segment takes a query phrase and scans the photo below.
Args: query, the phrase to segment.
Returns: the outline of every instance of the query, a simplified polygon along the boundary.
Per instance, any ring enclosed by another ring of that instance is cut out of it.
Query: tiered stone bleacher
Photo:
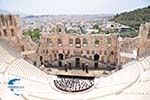
[[[0,73],[4,73],[6,70],[8,66],[5,62],[0,59]]]
[[[150,56],[148,56],[144,55],[143,57],[145,58],[143,60],[138,63],[140,63],[142,68],[144,69],[144,72],[143,70],[140,76],[140,77],[137,82],[130,87],[123,91],[122,93],[124,94],[133,95],[131,94],[136,95],[149,95],[150,97],[150,87],[149,89],[150,85],[150,70],[147,69],[150,69]]]
[[[9,74],[18,76],[24,78],[28,79],[29,80],[39,82],[48,84],[47,83],[47,75],[43,72],[38,69],[34,66],[26,61],[22,59],[18,59],[14,61],[14,62],[9,65],[8,72]]]
[[[122,92],[125,94],[132,95],[130,94],[137,95],[149,95],[150,97],[150,87],[149,89],[150,85],[150,71],[146,72],[144,72],[142,76],[141,74],[141,76],[137,82],[130,87],[128,88],[124,91]]]
[[[25,84],[25,87],[26,91],[24,92],[26,96],[30,98],[32,94],[32,99],[29,100],[38,100],[37,98],[53,99],[55,100],[57,99],[62,100],[77,100],[75,99],[81,100],[85,99],[92,100],[100,100],[98,99],[105,100],[119,100],[123,99],[130,100],[149,100],[150,96],[150,56],[145,55],[143,60],[138,62],[137,61],[133,61],[123,65],[123,68],[117,72],[107,77],[101,78],[96,78],[96,80],[90,91],[81,92],[77,93],[77,95],[60,92],[59,92],[51,87],[48,83],[49,83],[48,77],[46,74],[24,60],[23,59],[14,57],[1,46],[0,47],[0,74],[2,78],[5,75],[7,76],[1,81],[3,83],[1,85],[7,86],[8,85],[4,84],[7,80],[6,79],[11,76],[15,76],[19,77],[24,80],[26,80],[24,82],[29,84]],[[4,94],[4,92],[9,92],[4,90],[8,89],[6,88],[2,91],[0,87],[0,94]],[[141,68],[145,69],[143,70],[145,71],[141,71]],[[5,71],[4,75],[1,73],[4,73]],[[60,80],[59,78],[58,81]]]
[[[14,58],[13,56],[8,53],[10,52],[7,52],[3,47],[2,48],[0,44],[0,59],[6,62],[6,63],[10,63],[11,61],[15,60],[15,56]]]
[[[138,79],[140,71],[138,67],[136,66],[139,66],[135,63],[134,63],[129,66],[127,66],[123,69],[122,69],[119,71],[105,78],[99,78],[101,79],[97,82],[100,82],[95,84],[98,84],[94,87],[97,89],[103,91],[102,94],[99,90],[99,92],[100,93],[99,96],[102,95],[110,94],[112,93],[116,93],[124,89],[125,88],[127,88],[129,86]]]
[[[78,97],[76,95],[63,93],[58,91],[54,89],[54,90],[48,93],[52,95],[40,94],[41,97],[47,97],[53,99],[59,99],[63,98],[63,100],[70,100],[67,98],[76,98],[72,100],[76,100],[78,98],[83,99],[87,99],[86,98],[90,100],[90,99],[94,100],[96,99],[100,99],[100,98],[109,96],[113,94],[117,94],[122,92],[125,89],[129,87],[136,82],[139,77],[140,73],[139,66],[137,62],[135,62],[129,66],[127,66],[123,69],[122,69],[119,71],[107,77],[101,78],[98,80],[96,77],[96,81],[93,82],[99,82],[97,83],[93,83],[95,84],[90,91],[83,91],[81,94],[79,91]],[[32,93],[32,95],[36,96],[40,96],[39,95],[38,93]],[[110,100],[112,99],[107,99]],[[58,95],[60,96],[57,96]]]
[[[142,65],[144,70],[150,70],[150,56],[148,56],[144,57],[144,58],[141,62]]]

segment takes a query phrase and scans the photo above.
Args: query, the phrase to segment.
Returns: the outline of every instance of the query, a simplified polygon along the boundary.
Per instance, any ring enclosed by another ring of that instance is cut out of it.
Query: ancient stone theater
[[[22,30],[20,26],[20,20],[19,16],[15,15],[0,15],[0,100],[149,100],[150,96],[150,23],[141,24],[138,32],[138,36],[132,38],[126,37],[120,37],[117,33],[103,34],[105,33],[93,34],[70,34],[65,31],[63,23],[58,24],[54,25],[53,31],[49,33],[45,32],[40,32],[40,37],[39,41],[34,41],[28,36],[23,35]]]
[[[114,66],[118,64],[126,63],[128,61],[132,60],[131,58],[123,57],[121,57],[120,52],[127,52],[132,54],[133,50],[137,50],[139,55],[145,52],[149,52],[149,43],[150,27],[149,23],[140,26],[139,30],[139,34],[137,37],[131,38],[124,38],[120,40],[119,39],[120,37],[114,33],[106,34],[102,33],[96,34],[72,34],[66,33],[63,25],[61,24],[56,24],[53,28],[53,32],[49,33],[43,32],[41,32],[41,36],[39,42],[40,43],[36,43],[29,38],[31,37],[27,37],[23,35],[21,29],[19,25],[19,17],[15,15],[1,15],[0,18],[1,21],[0,26],[0,38],[6,40],[11,44],[16,47],[21,51],[19,52],[24,52],[24,58],[30,60],[33,64],[37,66],[41,66],[43,64],[46,66],[64,66],[65,64],[70,65],[73,67],[79,67],[85,64],[86,66],[86,64],[90,67],[95,69],[97,68],[101,68],[109,66]]]

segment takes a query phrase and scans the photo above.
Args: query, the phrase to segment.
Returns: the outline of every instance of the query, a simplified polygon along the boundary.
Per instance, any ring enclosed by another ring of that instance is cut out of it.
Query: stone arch
[[[79,48],[81,47],[81,42],[80,38],[76,38],[75,41],[76,47]]]
[[[22,52],[23,51],[25,51],[25,48],[23,44],[21,47]]]
[[[63,24],[57,24],[55,27],[56,32],[60,33],[64,32],[64,28]]]
[[[83,38],[83,44],[88,44],[87,39],[85,38]]]
[[[3,31],[4,32],[4,36],[7,37],[7,32],[5,28]]]
[[[57,40],[58,44],[62,44],[62,39],[58,38],[58,42]]]
[[[14,29],[11,29],[11,35],[13,38],[14,34]]]
[[[60,28],[58,28],[58,32],[62,32],[62,29]]]
[[[64,55],[61,53],[59,53],[58,56],[59,60],[63,60],[64,59]]]
[[[4,15],[1,15],[2,26],[5,26],[5,20]]]
[[[76,38],[75,40],[75,44],[81,44],[81,42],[80,38]]]
[[[69,40],[69,44],[73,44],[73,39],[71,37]]]
[[[95,39],[95,42],[94,42],[96,46],[98,46],[100,42],[98,39]]]
[[[34,66],[37,66],[37,64],[35,60],[33,63]]]
[[[43,57],[41,55],[40,57],[40,61],[42,62],[43,61]]]
[[[111,51],[111,55],[114,55],[114,53],[115,52]]]
[[[11,26],[13,22],[12,17],[13,16],[9,15],[10,24]]]
[[[52,44],[52,39],[51,38],[47,38],[47,42],[48,44]]]
[[[61,53],[59,53],[58,56],[59,61],[58,62],[58,66],[61,67],[62,67],[62,61],[60,61],[64,59],[64,55]]]
[[[95,54],[94,56],[94,60],[97,61],[99,60],[99,54]]]

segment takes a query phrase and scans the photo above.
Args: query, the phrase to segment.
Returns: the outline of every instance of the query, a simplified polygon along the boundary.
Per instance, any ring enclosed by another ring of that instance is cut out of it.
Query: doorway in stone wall
[[[61,53],[59,54],[58,55],[59,61],[58,62],[58,66],[61,67],[62,67],[62,61],[64,57],[65,56]]]
[[[76,68],[80,68],[80,58],[75,58],[75,66]]]

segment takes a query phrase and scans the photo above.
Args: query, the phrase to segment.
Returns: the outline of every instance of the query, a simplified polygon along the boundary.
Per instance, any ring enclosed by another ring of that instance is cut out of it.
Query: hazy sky
[[[0,0],[0,9],[2,9],[11,11],[15,11],[27,14],[64,14],[114,14],[126,11],[128,11],[139,8],[145,7],[149,5],[150,5],[150,0]]]

